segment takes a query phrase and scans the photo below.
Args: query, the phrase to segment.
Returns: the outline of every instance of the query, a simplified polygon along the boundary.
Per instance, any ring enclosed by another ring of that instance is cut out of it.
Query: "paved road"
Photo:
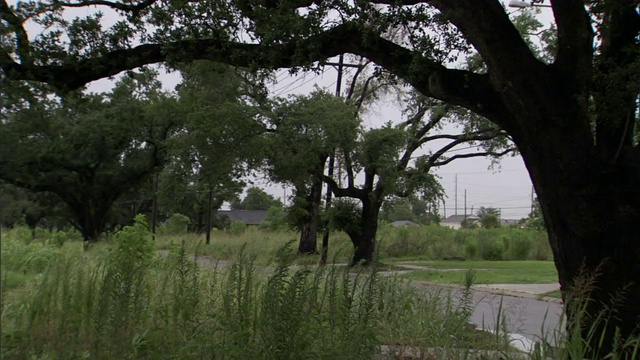
[[[509,332],[521,334],[532,340],[539,340],[545,335],[549,341],[553,337],[554,331],[558,331],[560,319],[563,311],[562,305],[555,302],[548,302],[530,298],[502,295],[489,292],[476,290],[474,294],[474,301],[476,305],[471,321],[481,327],[492,329],[498,324],[499,314],[506,327]]]
[[[554,335],[558,331],[563,309],[561,303],[538,300],[534,297],[523,297],[499,294],[496,289],[484,288],[474,290],[473,304],[474,310],[470,320],[478,327],[487,330],[495,330],[497,324],[501,324],[500,331],[505,331],[515,335],[511,338],[516,339],[524,337],[520,345],[522,349],[529,349],[533,343],[543,338],[553,344]],[[429,283],[414,281],[415,286],[427,289],[441,288],[440,286]],[[449,288],[453,293],[454,298],[459,298],[460,288]]]
[[[493,285],[482,285],[474,286],[474,311],[470,320],[480,328],[494,330],[497,324],[502,323],[508,332],[523,335],[530,340],[537,341],[543,338],[553,343],[554,334],[559,330],[559,324],[563,309],[559,301],[543,301],[538,299],[538,295],[559,289],[559,284],[534,284],[530,285],[524,284],[497,284]],[[405,264],[399,265],[410,271],[423,269],[428,267]],[[431,283],[413,281],[419,286],[433,287],[438,286]]]

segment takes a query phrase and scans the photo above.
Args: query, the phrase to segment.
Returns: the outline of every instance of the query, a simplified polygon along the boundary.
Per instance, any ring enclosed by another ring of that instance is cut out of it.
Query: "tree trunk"
[[[351,267],[359,264],[368,265],[372,263],[374,259],[375,245],[375,241],[378,225],[379,210],[381,206],[381,202],[375,201],[365,201],[362,208],[361,219],[359,230],[357,233],[348,233],[354,247],[354,255],[350,264]]]
[[[109,211],[110,205],[103,204],[104,206],[98,206],[92,205],[90,201],[83,203],[68,203],[71,211],[74,215],[75,219],[74,225],[81,233],[85,242],[89,242],[93,243],[98,241],[100,235],[105,229],[108,211]]]
[[[567,334],[577,334],[571,331],[573,326],[581,326],[581,337],[589,345],[588,358],[601,358],[619,345],[616,341],[616,333],[624,339],[639,334],[640,314],[640,261],[640,192],[640,173],[637,162],[632,152],[620,152],[619,158],[606,160],[588,144],[580,144],[579,140],[567,133],[544,132],[544,141],[528,146],[526,142],[520,142],[519,146],[537,192],[547,228],[568,318]],[[595,330],[595,337],[588,335]]]
[[[320,207],[322,196],[322,181],[317,181],[312,186],[310,192],[306,198],[306,209],[308,216],[305,222],[301,227],[301,234],[298,252],[299,254],[304,255],[317,254],[317,235],[320,218]]]

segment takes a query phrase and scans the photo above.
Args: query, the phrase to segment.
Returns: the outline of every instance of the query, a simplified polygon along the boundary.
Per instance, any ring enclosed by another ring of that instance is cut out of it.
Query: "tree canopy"
[[[35,192],[48,192],[56,195],[67,205],[73,216],[71,221],[82,233],[85,239],[95,241],[106,225],[107,217],[115,201],[126,192],[138,185],[165,162],[167,154],[166,140],[176,123],[174,115],[175,103],[159,90],[159,84],[152,73],[141,73],[137,80],[125,78],[107,95],[81,95],[65,98],[58,101],[44,99],[30,107],[9,114],[0,127],[0,175],[3,180]]]
[[[246,196],[242,200],[236,199],[230,203],[233,210],[268,210],[272,207],[282,208],[283,204],[280,200],[275,198],[263,190],[257,187],[250,187],[247,191]]]

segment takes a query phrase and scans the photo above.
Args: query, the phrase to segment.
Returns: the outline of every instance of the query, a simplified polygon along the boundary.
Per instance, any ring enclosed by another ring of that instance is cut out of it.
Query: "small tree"
[[[497,215],[490,213],[486,213],[480,218],[480,222],[482,227],[487,229],[500,227],[500,220]]]

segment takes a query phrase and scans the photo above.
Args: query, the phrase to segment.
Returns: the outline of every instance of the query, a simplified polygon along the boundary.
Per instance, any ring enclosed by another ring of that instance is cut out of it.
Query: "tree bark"
[[[361,265],[369,265],[374,261],[375,247],[375,243],[378,225],[378,220],[381,202],[377,200],[363,200],[360,225],[357,231],[348,233],[354,247],[354,254],[350,264],[350,266]],[[374,196],[373,192],[370,196]]]
[[[92,243],[98,242],[100,234],[105,230],[108,213],[114,200],[106,200],[96,205],[96,202],[89,199],[67,199],[65,201],[74,217],[73,225],[78,229],[82,235],[84,241]]]
[[[308,216],[305,222],[301,226],[301,234],[298,253],[302,255],[306,255],[317,254],[317,235],[319,226],[320,214],[320,208],[322,196],[322,182],[318,180],[312,185],[311,190],[306,200]]]
[[[617,346],[615,339],[616,333],[624,339],[639,335],[640,307],[636,304],[640,298],[640,202],[640,175],[637,151],[631,148],[623,148],[613,162],[608,155],[597,150],[590,139],[547,129],[536,130],[531,128],[526,138],[515,138],[535,186],[546,225],[568,318],[567,334],[577,334],[571,330],[573,326],[581,326],[580,334],[590,347],[588,352],[589,358],[602,358]],[[561,119],[566,123],[576,122],[575,117]],[[595,331],[595,338],[589,333]]]

